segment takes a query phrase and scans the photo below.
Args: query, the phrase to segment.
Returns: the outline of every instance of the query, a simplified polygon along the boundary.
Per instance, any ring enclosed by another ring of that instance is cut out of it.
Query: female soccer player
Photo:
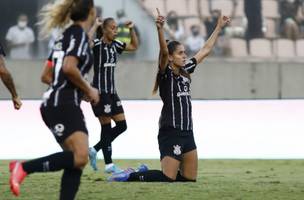
[[[111,181],[139,181],[152,182],[156,181],[161,182],[184,181],[196,181],[197,175],[197,164],[198,162],[196,146],[193,135],[192,112],[190,92],[190,87],[191,79],[189,74],[193,73],[197,65],[205,59],[211,51],[222,28],[231,21],[225,16],[219,18],[217,25],[213,33],[207,41],[205,45],[198,51],[194,57],[187,61],[184,45],[177,41],[169,41],[167,44],[164,37],[163,26],[165,21],[164,17],[160,15],[158,10],[158,15],[156,22],[158,33],[160,49],[158,64],[158,74],[153,92],[156,93],[159,87],[160,92],[160,96],[163,102],[163,106],[159,122],[160,126],[158,136],[158,140],[161,157],[161,165],[162,171],[158,170],[149,170],[141,172],[133,172],[133,170],[127,170],[121,173],[115,174],[108,179]]]
[[[117,63],[118,57],[124,50],[129,51],[135,51],[138,47],[138,38],[133,28],[135,24],[132,21],[126,22],[126,27],[130,29],[131,39],[130,44],[123,43],[115,39],[117,32],[118,25],[113,18],[106,18],[102,23],[98,18],[90,33],[92,39],[94,34],[97,30],[97,39],[95,39],[93,43],[94,61],[94,69],[93,86],[98,88],[101,101],[96,105],[92,105],[93,112],[98,119],[101,125],[101,139],[96,145],[90,148],[89,152],[90,164],[94,170],[98,170],[96,162],[97,153],[101,148],[104,156],[105,168],[105,173],[116,173],[122,171],[112,161],[112,147],[111,143],[122,133],[127,129],[127,125],[122,105],[116,90],[114,73]],[[112,119],[115,123],[115,127],[111,127],[111,123]]]
[[[5,58],[5,53],[0,43],[0,77],[2,81],[9,91],[11,93],[12,99],[14,106],[15,109],[18,110],[21,108],[22,104],[20,99],[16,91],[14,82],[12,77],[10,73],[7,69],[5,65],[5,61],[4,56]]]
[[[54,65],[54,71],[51,85],[44,95],[42,104],[40,109],[42,117],[46,125],[50,129],[63,151],[44,157],[29,161],[23,163],[16,161],[10,163],[10,182],[11,190],[17,197],[20,193],[20,185],[27,175],[37,172],[50,172],[64,170],[61,181],[60,200],[73,200],[79,188],[82,170],[88,161],[88,134],[80,104],[83,94],[94,104],[98,103],[99,99],[98,90],[92,87],[83,77],[90,70],[93,60],[88,38],[87,33],[95,21],[95,10],[93,0],[58,0],[53,4],[49,4],[41,10],[41,14],[42,18],[41,22],[43,33],[47,32],[51,29],[58,26],[63,27],[72,21],[72,25],[68,27],[57,41],[52,51],[51,59]]]

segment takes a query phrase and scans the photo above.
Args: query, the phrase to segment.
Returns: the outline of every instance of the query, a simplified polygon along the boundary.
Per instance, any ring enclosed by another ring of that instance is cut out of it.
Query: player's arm
[[[11,94],[15,109],[20,109],[22,104],[20,99],[16,91],[14,81],[13,83],[13,79],[10,73],[7,69],[5,65],[5,61],[2,55],[0,55],[0,76],[2,81],[7,88]]]
[[[168,64],[169,54],[168,48],[167,47],[167,43],[165,39],[164,30],[165,17],[161,15],[158,9],[157,10],[158,15],[157,17],[155,23],[156,21],[156,24],[158,35],[160,49],[159,56],[159,67],[161,72],[164,72]]]
[[[62,69],[64,74],[65,74],[72,83],[81,90],[92,104],[95,105],[99,102],[99,95],[98,90],[94,88],[85,80],[81,74],[81,73],[77,67],[79,62],[78,58],[73,56],[69,56],[65,57]]]
[[[139,42],[138,43],[138,38],[136,32],[134,28],[134,23],[131,21],[127,21],[129,22],[126,22],[125,26],[130,29],[131,40],[129,44],[127,44],[125,50],[128,51],[133,51],[137,50]]]
[[[52,83],[53,79],[53,62],[49,60],[47,62],[46,60],[41,76],[41,82],[46,83],[44,84],[50,85]]]
[[[210,53],[215,44],[218,37],[223,27],[230,23],[230,19],[229,17],[220,15],[219,19],[218,20],[217,25],[211,36],[208,39],[203,47],[199,50],[194,57],[196,59],[197,63],[197,64],[203,61],[203,59],[207,57]]]
[[[88,33],[89,40],[90,42],[90,46],[92,47],[94,43],[93,44],[94,38],[94,36],[98,28],[98,27],[102,26],[103,21],[102,20],[101,18],[96,18],[94,25],[92,27]]]

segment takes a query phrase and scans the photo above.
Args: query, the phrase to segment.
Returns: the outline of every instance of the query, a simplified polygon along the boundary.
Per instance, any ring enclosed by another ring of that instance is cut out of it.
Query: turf
[[[105,181],[107,176],[101,170],[95,174],[89,167],[86,168],[82,178],[82,184],[78,194],[77,199],[82,200],[153,200],[190,200],[203,199],[210,200],[217,199],[226,200],[230,199],[237,200],[246,199],[269,200],[273,199],[278,200],[304,199],[304,160],[199,160],[199,168],[198,179],[196,183],[109,183]],[[17,198],[13,197],[10,192],[8,182],[9,175],[7,167],[9,161],[0,161],[0,200],[7,200],[13,199],[24,200],[52,200],[58,199],[59,186],[61,173],[54,173],[34,174],[26,178],[21,189],[21,196]],[[146,163],[151,168],[159,168],[159,160],[120,160],[116,162],[122,167],[137,166],[141,163]],[[102,161],[99,161],[99,167],[103,168]]]

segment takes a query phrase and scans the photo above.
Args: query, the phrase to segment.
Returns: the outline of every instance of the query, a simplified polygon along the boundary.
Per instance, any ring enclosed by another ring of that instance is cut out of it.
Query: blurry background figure
[[[304,20],[303,16],[304,12],[303,0],[280,0],[279,7],[279,12],[281,13],[280,30],[281,33],[283,37],[294,40],[298,39],[300,36],[300,26],[303,25]]]
[[[223,28],[213,49],[212,52],[214,56],[226,56],[230,55],[230,50],[229,37],[234,35],[233,31],[235,31],[230,27],[229,32],[228,30],[229,26],[227,26]],[[205,16],[202,12],[200,8],[202,7],[201,2],[200,0],[197,0],[198,7],[198,12],[201,23],[206,27],[206,32],[207,34],[205,40],[206,40],[210,37],[216,26],[218,18],[221,14],[221,11],[217,9],[213,9],[211,5],[209,8],[209,11],[211,15],[212,16]],[[233,7],[230,16],[232,20],[235,16],[237,3],[237,0],[233,0]],[[212,1],[209,0],[209,4],[212,5]]]
[[[96,10],[96,17],[102,18],[103,14],[103,11],[101,6],[95,6]]]
[[[130,29],[124,24],[129,20],[126,15],[125,11],[122,9],[116,11],[116,15],[117,21],[118,26],[116,39],[127,44],[130,44],[131,40],[131,38]],[[123,54],[119,55],[121,59],[130,58],[134,58],[136,55],[136,51],[129,52],[127,51]],[[138,43],[140,47],[140,34],[136,25],[135,24],[133,28],[138,38]]]
[[[191,56],[195,53],[199,51],[204,44],[205,42],[204,38],[201,34],[200,26],[196,25],[192,25],[190,29],[191,29],[191,35],[187,37],[185,42],[187,51],[187,53],[190,57]]]
[[[21,14],[18,18],[17,25],[10,27],[6,35],[6,40],[8,44],[8,46],[10,50],[10,57],[13,59],[30,59],[32,58],[31,53],[31,45],[35,40],[34,32],[31,28],[27,26],[28,22],[28,18],[26,14]]]
[[[245,38],[248,40],[256,38],[263,38],[264,36],[262,29],[263,25],[262,18],[262,11],[261,0],[244,0],[244,8],[245,14],[247,18],[248,22],[246,34]]]
[[[183,27],[180,21],[176,12],[174,11],[170,11],[167,15],[167,25],[169,26],[165,27],[165,28],[168,33],[171,40],[183,40],[185,36],[185,32]]]

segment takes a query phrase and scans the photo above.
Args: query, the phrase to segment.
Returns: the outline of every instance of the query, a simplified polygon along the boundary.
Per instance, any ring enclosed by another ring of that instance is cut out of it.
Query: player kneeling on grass
[[[161,157],[161,166],[162,170],[148,170],[145,168],[136,172],[133,170],[125,170],[124,172],[112,175],[108,180],[111,181],[136,181],[153,182],[196,181],[198,164],[197,152],[193,134],[192,113],[190,90],[190,85],[191,81],[190,74],[193,73],[197,65],[203,61],[210,53],[222,28],[230,22],[230,18],[224,16],[220,16],[216,27],[213,33],[202,48],[197,52],[195,56],[188,60],[185,52],[185,48],[179,41],[172,41],[166,42],[163,31],[163,27],[166,19],[158,12],[158,16],[156,20],[156,24],[159,38],[160,50],[158,68],[158,72],[153,93],[156,93],[159,86],[160,96],[163,102],[163,106],[159,122],[160,126],[158,136],[158,140]]]

